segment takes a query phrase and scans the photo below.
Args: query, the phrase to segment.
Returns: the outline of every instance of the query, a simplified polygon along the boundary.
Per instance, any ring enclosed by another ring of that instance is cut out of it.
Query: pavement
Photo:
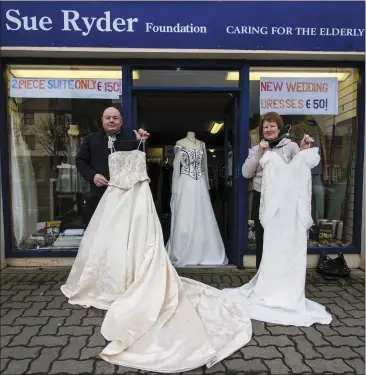
[[[70,305],[60,291],[60,287],[66,279],[70,269],[28,269],[6,268],[1,273],[1,357],[0,368],[1,374],[133,374],[145,372],[109,364],[99,359],[98,355],[107,343],[100,333],[104,312],[93,308],[85,309]],[[307,297],[327,306],[333,315],[333,320],[330,326],[316,325],[306,328],[280,326],[253,321],[253,338],[246,346],[230,357],[210,369],[201,368],[188,373],[194,374],[365,374],[365,287],[364,271],[354,270],[349,278],[336,281],[327,281],[313,271],[308,272],[306,289]],[[220,288],[238,286],[249,281],[254,274],[253,270],[221,269],[191,269],[178,272],[183,276],[189,277]]]

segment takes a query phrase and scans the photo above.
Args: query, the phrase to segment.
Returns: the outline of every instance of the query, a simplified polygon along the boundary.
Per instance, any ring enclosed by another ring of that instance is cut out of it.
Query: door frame
[[[248,153],[249,135],[249,66],[240,70],[240,76],[239,87],[218,88],[212,87],[131,87],[129,93],[130,97],[128,100],[124,99],[122,103],[129,103],[129,107],[126,112],[123,105],[124,121],[133,129],[137,129],[138,109],[138,101],[137,96],[139,92],[176,92],[195,93],[200,92],[209,94],[217,92],[223,92],[231,94],[237,97],[237,102],[236,109],[238,115],[233,127],[234,138],[233,149],[233,189],[232,193],[233,205],[233,229],[232,242],[228,251],[236,251],[236,257],[234,265],[241,269],[244,268],[244,254],[248,246],[248,240],[247,225],[246,225],[248,213],[247,212],[248,203],[247,184],[241,174],[241,167]],[[242,107],[246,102],[246,109],[243,114]],[[243,87],[242,82],[247,80],[247,85]],[[132,78],[132,69],[129,69],[131,80]],[[246,73],[246,77],[241,76]],[[247,93],[243,92],[246,88]],[[246,99],[242,100],[245,95]],[[126,113],[128,117],[126,120]]]

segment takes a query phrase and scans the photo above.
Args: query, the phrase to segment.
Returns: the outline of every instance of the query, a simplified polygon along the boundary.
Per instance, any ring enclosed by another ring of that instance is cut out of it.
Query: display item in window
[[[205,365],[210,367],[233,353],[249,342],[252,334],[251,322],[246,312],[238,309],[230,297],[224,299],[221,291],[196,281],[179,277],[171,263],[164,246],[162,231],[149,186],[149,178],[146,172],[146,158],[143,152],[136,150],[127,152],[114,152],[109,156],[110,174],[109,185],[98,206],[83,237],[76,259],[66,283],[61,289],[72,304],[108,310],[101,328],[101,333],[110,343],[101,353],[102,359],[117,365],[155,372],[177,373],[191,370]]]
[[[58,172],[57,182],[56,187],[56,191],[60,193],[81,193],[86,194],[90,191],[89,183],[84,179],[82,177],[76,168],[76,157],[79,150],[80,141],[79,136],[79,130],[77,125],[70,125],[68,132],[67,159],[67,163],[63,163],[57,166]]]
[[[174,169],[172,183],[171,209],[172,215],[170,237],[167,244],[167,251],[174,265],[178,267],[190,265],[223,265],[228,263],[223,242],[212,206],[209,193],[209,184],[206,147],[205,143],[197,139],[194,132],[188,132],[187,137],[178,141],[175,147]]]
[[[18,119],[19,114],[14,112],[10,112],[10,118],[11,124],[10,128],[11,132],[10,141],[11,141],[10,150],[11,186],[11,194],[12,214],[13,220],[12,224],[14,241],[17,248],[23,248],[29,246],[42,246],[43,241],[41,239],[35,240],[34,236],[37,230],[38,209],[37,194],[37,188],[36,179],[31,159],[31,155],[28,147],[24,139]]]

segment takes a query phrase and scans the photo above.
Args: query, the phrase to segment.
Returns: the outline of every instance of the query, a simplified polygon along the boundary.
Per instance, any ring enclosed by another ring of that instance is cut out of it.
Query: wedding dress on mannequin
[[[167,250],[173,264],[178,267],[190,265],[224,265],[228,263],[224,246],[210,199],[206,148],[204,142],[197,140],[193,132],[188,132],[187,137],[177,142],[175,149],[174,168],[172,184],[171,209],[172,214],[170,238],[167,244]]]
[[[26,246],[26,240],[31,241],[37,230],[38,209],[37,196],[37,186],[36,179],[31,159],[31,154],[22,134],[19,122],[19,113],[11,112],[11,124],[10,128],[11,134],[10,160],[11,162],[11,187],[12,197],[13,233],[16,247],[22,247]]]
[[[252,319],[276,324],[300,326],[310,326],[315,323],[328,324],[333,320],[322,305],[305,298],[306,265],[307,261],[307,231],[313,223],[311,215],[311,169],[318,165],[320,159],[317,147],[299,152],[288,165],[274,152],[268,151],[261,157],[260,162],[263,172],[260,213],[260,219],[264,229],[263,257],[258,272],[250,282],[239,288],[223,290],[229,295],[236,297],[239,304],[246,309]]]
[[[76,167],[76,157],[78,153],[80,146],[80,133],[79,129],[77,125],[70,125],[68,132],[67,159],[67,163],[63,163],[57,166],[58,171],[59,170],[56,187],[56,191],[62,193],[81,193],[85,194],[89,192],[90,189],[88,181],[84,180],[78,171]]]
[[[180,278],[169,260],[164,244],[162,231],[149,186],[149,179],[146,172],[146,153],[136,150],[124,152],[114,152],[109,156],[110,182],[92,218],[81,243],[78,254],[66,283],[61,289],[71,303],[108,310],[100,332],[110,343],[101,354],[102,358],[111,363],[147,371],[172,373],[187,371],[205,365],[209,367],[235,352],[249,341],[252,333],[251,322],[246,312],[238,308],[230,296],[225,296],[221,291],[193,280]]]

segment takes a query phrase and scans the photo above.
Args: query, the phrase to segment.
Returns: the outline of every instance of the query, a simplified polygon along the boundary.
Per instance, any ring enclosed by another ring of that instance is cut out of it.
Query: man
[[[103,129],[98,133],[92,133],[86,136],[81,146],[76,159],[76,166],[79,172],[84,179],[90,182],[90,195],[88,201],[88,211],[87,216],[84,220],[87,226],[98,204],[108,185],[109,175],[108,157],[111,152],[112,140],[114,151],[130,151],[136,149],[138,145],[137,141],[148,139],[150,134],[142,129],[136,131],[122,126],[122,117],[120,112],[114,107],[109,107],[104,112],[102,118]]]

